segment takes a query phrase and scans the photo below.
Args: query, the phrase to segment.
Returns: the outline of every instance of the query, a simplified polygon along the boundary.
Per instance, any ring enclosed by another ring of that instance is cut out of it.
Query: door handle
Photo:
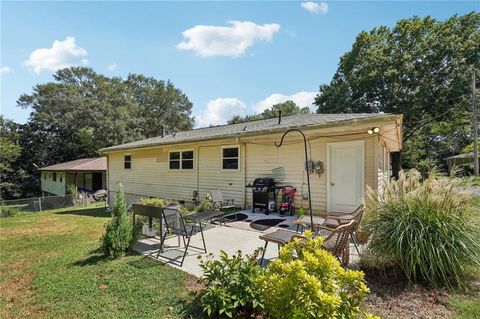
[[[333,186],[336,184],[332,182],[331,183],[330,181],[330,185]]]

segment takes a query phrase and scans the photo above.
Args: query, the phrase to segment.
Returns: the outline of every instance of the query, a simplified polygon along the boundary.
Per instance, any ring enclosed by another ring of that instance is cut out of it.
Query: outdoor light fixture
[[[377,127],[373,127],[375,128],[372,128],[367,131],[368,133],[368,134],[372,135],[373,133],[377,133],[381,130]]]

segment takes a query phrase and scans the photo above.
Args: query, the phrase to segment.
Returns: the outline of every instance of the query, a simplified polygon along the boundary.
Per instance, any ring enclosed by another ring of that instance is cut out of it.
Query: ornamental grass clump
[[[265,273],[260,275],[257,280],[257,284],[265,310],[270,318],[300,318],[304,319],[335,318],[347,319],[352,318],[357,318],[361,315],[360,302],[364,300],[369,290],[365,284],[363,272],[345,269],[341,267],[340,263],[337,259],[322,248],[323,237],[313,238],[310,233],[306,239],[295,239],[283,247],[280,252],[279,258],[270,263]],[[375,317],[367,315],[370,319]]]
[[[423,182],[420,173],[414,169],[407,172],[401,172],[398,180],[385,183],[379,192],[368,188],[365,200],[366,213],[363,226],[372,232],[372,238],[368,248],[369,256],[381,264],[397,266],[411,282],[424,282],[435,287],[443,286],[450,287],[463,285],[470,269],[480,266],[480,240],[479,211],[474,206],[472,193],[467,192],[462,179],[439,177],[433,170]]]

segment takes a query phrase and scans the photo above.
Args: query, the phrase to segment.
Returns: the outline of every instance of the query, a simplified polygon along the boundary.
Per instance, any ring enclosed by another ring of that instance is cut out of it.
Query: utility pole
[[[473,150],[474,166],[474,174],[475,176],[479,176],[479,170],[478,147],[478,115],[476,103],[476,83],[475,68],[473,68],[472,71],[472,108],[473,112],[472,116],[473,134],[474,146]]]

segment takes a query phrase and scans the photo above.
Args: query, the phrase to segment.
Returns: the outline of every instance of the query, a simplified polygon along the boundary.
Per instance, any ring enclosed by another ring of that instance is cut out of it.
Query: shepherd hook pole
[[[278,148],[282,146],[284,138],[287,134],[293,131],[299,132],[303,137],[304,143],[305,159],[305,163],[307,171],[307,180],[308,192],[309,208],[311,223],[311,228],[313,232],[314,226],[312,209],[311,198],[310,180],[309,176],[308,165],[307,143],[306,137],[302,131],[294,128],[295,129],[290,129],[285,132],[281,138],[281,140],[279,144],[276,143],[278,142],[274,142],[275,146]]]

